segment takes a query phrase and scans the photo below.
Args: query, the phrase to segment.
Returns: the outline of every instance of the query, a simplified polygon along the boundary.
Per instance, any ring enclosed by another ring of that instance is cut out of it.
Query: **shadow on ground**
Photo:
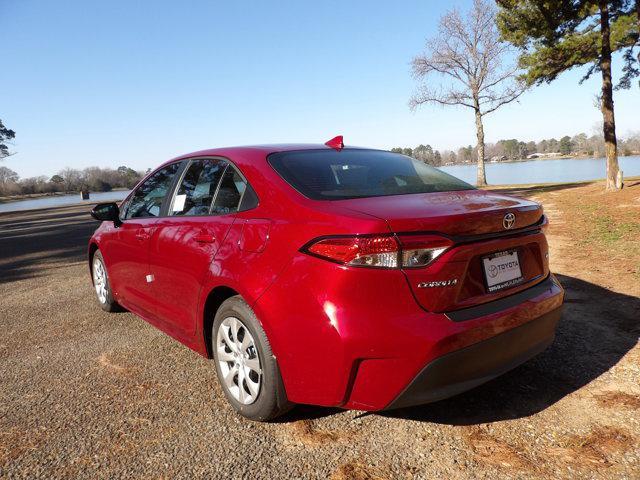
[[[87,205],[0,214],[0,284],[41,275],[43,264],[64,265],[72,262],[84,260],[89,238],[98,225],[88,214],[93,205]]]

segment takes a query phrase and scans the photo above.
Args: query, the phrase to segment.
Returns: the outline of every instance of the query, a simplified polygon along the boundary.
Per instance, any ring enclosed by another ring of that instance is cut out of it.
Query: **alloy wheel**
[[[227,317],[221,323],[218,329],[216,342],[217,350],[217,359],[223,379],[224,386],[233,397],[240,403],[244,405],[250,405],[256,401],[260,392],[262,381],[262,372],[256,344],[252,335],[242,321],[235,317]]]
[[[101,304],[105,304],[107,301],[108,290],[107,283],[106,271],[102,262],[99,258],[94,258],[93,265],[93,281],[96,292],[98,299]]]

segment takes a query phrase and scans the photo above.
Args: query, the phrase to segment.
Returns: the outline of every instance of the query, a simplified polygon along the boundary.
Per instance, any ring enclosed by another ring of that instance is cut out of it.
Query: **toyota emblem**
[[[504,229],[510,229],[514,227],[515,223],[515,214],[512,213],[508,213],[504,216],[503,221],[503,225]]]

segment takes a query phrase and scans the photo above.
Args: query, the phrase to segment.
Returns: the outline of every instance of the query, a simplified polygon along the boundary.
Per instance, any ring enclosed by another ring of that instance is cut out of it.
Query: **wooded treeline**
[[[493,143],[485,143],[485,161],[504,161],[524,159],[534,154],[545,154],[549,156],[556,153],[563,156],[592,157],[600,158],[606,155],[604,138],[602,134],[596,134],[589,136],[584,132],[573,136],[564,136],[559,139],[553,138],[537,141],[525,141],[517,139],[506,139]],[[477,158],[477,147],[471,145],[454,150],[435,150],[429,145],[421,144],[414,148],[408,147],[395,147],[390,151],[407,155],[434,166],[471,163],[475,162]],[[621,155],[626,156],[640,154],[640,131],[618,140],[618,146]]]
[[[6,167],[0,167],[0,196],[5,196],[62,192],[77,192],[81,190],[86,190],[99,192],[111,190],[117,188],[133,188],[144,174],[126,166],[121,166],[116,169],[93,167],[89,167],[82,170],[66,168],[51,177],[40,176],[21,179],[16,172]]]

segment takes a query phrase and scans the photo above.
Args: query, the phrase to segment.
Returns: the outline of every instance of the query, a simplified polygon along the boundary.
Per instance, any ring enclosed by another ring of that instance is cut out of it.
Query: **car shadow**
[[[374,415],[451,425],[472,425],[526,417],[533,415],[549,407],[568,395],[581,388],[611,369],[637,344],[640,334],[640,298],[617,293],[588,282],[570,276],[556,275],[566,290],[564,311],[554,342],[547,350],[514,370],[463,394],[435,403],[403,409],[365,413],[360,416]],[[339,410],[305,406],[297,408],[284,417],[283,421],[319,418],[336,414]]]
[[[271,421],[273,423],[282,424],[291,423],[299,421],[314,420],[335,415],[344,411],[343,409],[331,407],[324,407],[309,405],[304,405],[300,404],[295,406],[295,407],[281,416],[276,418]]]
[[[72,262],[85,260],[89,237],[99,224],[89,216],[89,212],[93,204],[17,212],[0,213],[0,285],[23,279],[37,277],[43,275],[43,266],[67,265]]]

